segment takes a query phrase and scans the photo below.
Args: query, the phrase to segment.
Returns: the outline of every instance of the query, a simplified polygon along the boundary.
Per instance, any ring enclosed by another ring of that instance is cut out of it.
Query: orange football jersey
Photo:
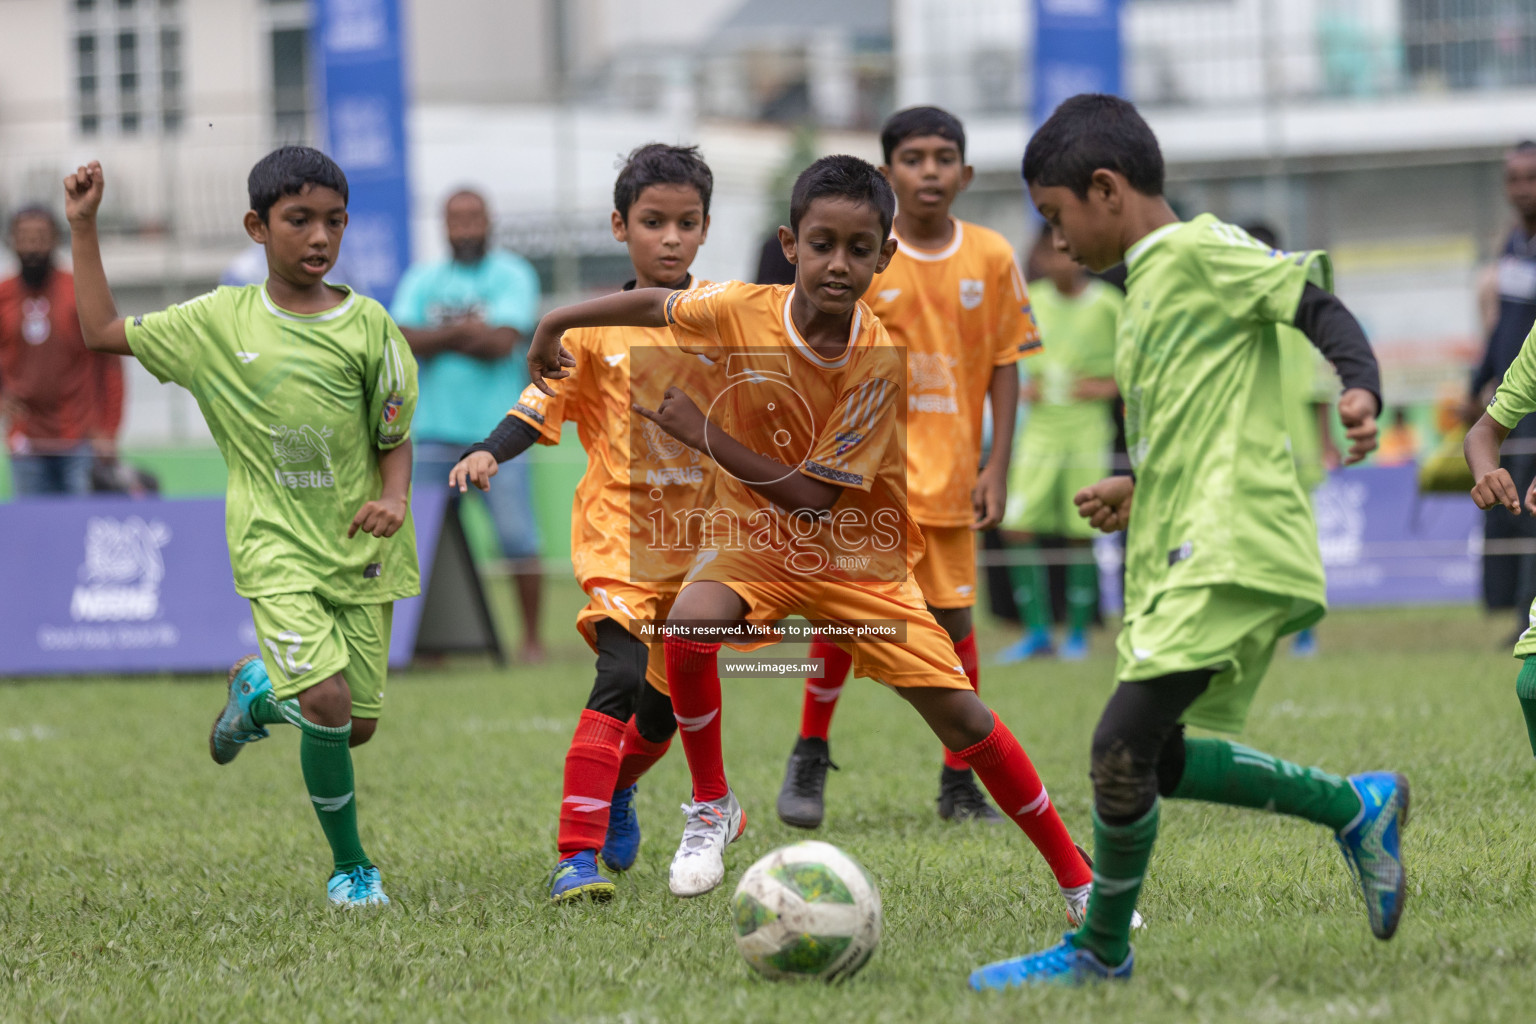
[[[673,294],[666,310],[680,348],[711,358],[725,371],[719,392],[705,409],[711,421],[743,445],[782,464],[786,475],[796,471],[845,489],[832,509],[817,520],[791,517],[743,481],[721,470],[716,482],[716,502],[701,542],[701,564],[708,558],[703,549],[749,553],[761,572],[755,582],[816,578],[864,582],[902,581],[922,545],[906,514],[904,369],[901,352],[892,346],[882,326],[861,301],[853,314],[847,347],[836,359],[825,359],[801,338],[790,316],[793,286],[767,286],[730,282]]]
[[[886,270],[876,276],[864,297],[889,334],[893,344],[906,349],[909,374],[907,400],[909,437],[907,487],[910,512],[915,522],[930,526],[961,526],[975,521],[971,493],[976,481],[982,444],[984,403],[995,366],[1009,365],[1041,349],[1039,333],[1030,311],[1026,288],[1009,243],[995,231],[955,219],[952,243],[937,252],[915,248],[895,234],[899,248]]]
[[[588,456],[587,468],[575,492],[572,510],[572,556],[577,580],[604,579],[651,583],[679,583],[695,560],[698,516],[712,506],[715,464],[664,433],[656,424],[632,411],[632,401],[654,410],[667,386],[680,386],[702,404],[715,392],[718,369],[707,359],[681,351],[666,328],[608,327],[567,331],[562,344],[577,360],[568,377],[552,382],[557,395],[548,396],[530,384],[509,413],[537,428],[543,444],[559,444],[563,421],[573,421]]]

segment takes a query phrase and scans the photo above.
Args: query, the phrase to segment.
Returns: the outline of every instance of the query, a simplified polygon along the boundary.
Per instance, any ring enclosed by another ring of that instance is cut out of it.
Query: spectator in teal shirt
[[[485,198],[468,190],[454,193],[444,205],[450,260],[412,265],[400,281],[390,310],[419,362],[419,401],[412,431],[416,441],[416,480],[446,486],[449,473],[465,447],[482,440],[488,425],[500,422],[526,385],[525,347],[538,318],[540,288],[536,270],[521,256],[489,248],[491,222]],[[511,562],[524,624],[522,661],[537,661],[543,656],[539,626],[541,580],[538,532],[531,505],[526,459],[504,463],[484,498],[494,521],[502,553]]]

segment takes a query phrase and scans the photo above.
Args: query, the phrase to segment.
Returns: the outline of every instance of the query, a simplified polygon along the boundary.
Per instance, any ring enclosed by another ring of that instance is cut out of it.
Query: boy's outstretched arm
[[[359,530],[381,538],[391,537],[396,533],[409,513],[409,495],[412,473],[412,442],[408,439],[394,447],[380,451],[378,457],[381,476],[381,492],[379,498],[368,502],[357,512],[348,530],[348,538],[355,537]]]
[[[104,193],[104,176],[99,162],[92,161],[89,165],[82,166],[64,180],[66,195],[66,217],[70,227],[77,312],[85,345],[92,350],[122,355],[133,355],[127,341],[124,320],[118,316],[102,262],[97,231],[96,216]]]
[[[682,443],[711,457],[719,467],[782,508],[797,513],[820,514],[831,509],[843,492],[842,486],[813,479],[800,472],[798,466],[789,466],[752,451],[717,426],[708,422],[704,414],[685,392],[669,386],[655,411],[636,404],[631,407],[639,414],[653,421]]]
[[[1378,364],[1361,325],[1339,299],[1324,289],[1307,283],[1292,322],[1333,365],[1344,387],[1338,406],[1340,417],[1352,446],[1342,460],[1345,465],[1359,462],[1375,449],[1377,437],[1376,417],[1381,409],[1381,390]]]
[[[637,288],[557,308],[544,316],[538,324],[529,347],[528,362],[529,377],[533,384],[546,394],[553,396],[555,392],[544,379],[562,379],[569,375],[568,366],[574,365],[573,357],[559,344],[564,331],[578,328],[610,326],[667,327],[666,302],[672,291],[664,288]]]
[[[538,441],[540,434],[532,425],[510,413],[493,431],[486,440],[470,446],[450,472],[449,485],[464,494],[471,483],[481,490],[489,492],[490,478],[497,474],[499,464],[517,457]]]
[[[1500,447],[1511,431],[1485,412],[1468,431],[1463,444],[1464,455],[1475,482],[1471,495],[1478,508],[1486,510],[1496,505],[1504,505],[1512,514],[1519,515],[1522,511],[1519,493],[1509,472],[1499,466]],[[1531,492],[1526,495],[1525,504],[1530,506],[1536,498],[1536,482],[1533,482]]]
[[[994,367],[988,391],[992,412],[993,440],[987,463],[980,472],[972,494],[975,518],[972,530],[986,530],[1000,522],[1005,510],[1007,481],[1011,459],[1020,389],[1018,369],[1016,363]]]

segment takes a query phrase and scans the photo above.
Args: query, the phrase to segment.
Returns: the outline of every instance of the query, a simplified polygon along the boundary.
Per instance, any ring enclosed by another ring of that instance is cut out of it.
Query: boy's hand
[[[575,359],[561,343],[563,331],[555,330],[550,324],[547,316],[538,324],[530,344],[527,359],[529,378],[537,388],[547,395],[554,397],[556,392],[546,383],[545,379],[559,380],[569,376],[568,367],[575,366]]]
[[[1346,436],[1351,442],[1350,450],[1343,458],[1344,465],[1358,463],[1377,447],[1376,397],[1364,388],[1352,388],[1345,391],[1338,401],[1339,418],[1346,429]]]
[[[631,405],[635,412],[656,423],[667,433],[692,449],[702,449],[705,445],[706,418],[689,396],[682,390],[674,386],[667,389],[657,409],[653,411],[636,404]]]
[[[1073,499],[1080,516],[1089,520],[1092,527],[1106,533],[1114,533],[1127,528],[1131,511],[1134,488],[1134,481],[1131,477],[1117,476],[1105,479],[1078,492]]]
[[[1497,505],[1502,505],[1515,515],[1520,515],[1522,510],[1517,489],[1508,471],[1502,468],[1498,468],[1480,478],[1470,493],[1478,509],[1487,510]],[[1526,505],[1531,505],[1536,493],[1536,481],[1533,481],[1531,490],[1526,497]]]
[[[405,498],[381,498],[367,503],[358,511],[349,528],[348,533],[349,538],[355,537],[359,530],[379,538],[387,538],[393,536],[402,525],[408,512],[408,504]]]
[[[66,219],[72,224],[85,224],[94,220],[102,200],[104,189],[104,176],[99,162],[93,161],[87,165],[81,166],[64,180],[66,195]]]
[[[466,456],[456,464],[450,472],[449,483],[451,488],[455,488],[461,493],[466,493],[468,483],[473,483],[480,490],[488,492],[491,478],[499,472],[499,467],[494,456],[484,451],[477,451]]]
[[[990,462],[981,470],[971,495],[976,519],[971,528],[976,531],[985,530],[997,525],[1002,519],[1006,503],[1006,467],[996,466]]]

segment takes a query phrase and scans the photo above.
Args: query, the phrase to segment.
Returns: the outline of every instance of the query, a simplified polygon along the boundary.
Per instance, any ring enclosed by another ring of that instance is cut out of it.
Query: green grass
[[[742,869],[765,851],[804,836],[778,824],[771,808],[799,712],[795,682],[735,681],[726,691],[726,759],[752,826],[728,857],[728,886],[701,900],[677,901],[666,892],[666,868],[680,828],[687,769],[677,749],[643,782],[639,805],[648,841],[612,905],[553,908],[545,904],[564,748],[590,682],[591,658],[564,625],[575,603],[560,590],[556,662],[536,668],[453,667],[397,677],[378,739],[356,753],[364,838],[396,903],[384,913],[336,914],[323,903],[328,861],[298,773],[295,732],[284,729],[221,770],[206,758],[205,733],[220,699],[220,680],[43,682],[0,686],[0,1020],[486,1020],[625,1021],[1363,1020],[1506,1021],[1531,1018],[1536,966],[1533,763],[1512,691],[1516,665],[1499,646],[1503,627],[1463,610],[1339,613],[1323,624],[1318,661],[1278,660],[1256,704],[1246,741],[1274,754],[1343,771],[1396,766],[1413,778],[1415,815],[1407,834],[1410,893],[1406,920],[1394,942],[1375,942],[1330,836],[1303,822],[1203,805],[1169,805],[1143,904],[1150,926],[1137,940],[1137,976],[1129,986],[977,996],[963,987],[972,966],[1059,941],[1064,919],[1050,873],[1015,828],[945,827],[933,815],[937,745],[901,701],[868,682],[849,686],[835,729],[827,838],[861,859],[882,886],[885,940],[866,970],[843,986],[769,984],[751,975],[732,947],[727,897]],[[1106,641],[1088,663],[987,670],[983,690],[1031,752],[1069,827],[1088,837],[1087,741],[1110,684]],[[984,653],[1007,638],[985,632]]]

